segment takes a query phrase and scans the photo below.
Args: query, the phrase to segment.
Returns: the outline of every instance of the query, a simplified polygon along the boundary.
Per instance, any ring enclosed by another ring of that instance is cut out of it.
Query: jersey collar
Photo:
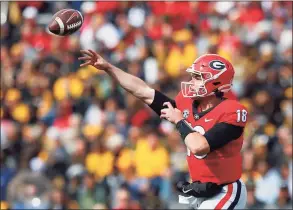
[[[216,105],[215,106],[208,109],[202,112],[198,112],[199,101],[195,100],[193,101],[192,106],[192,110],[194,118],[197,120],[199,119],[211,111],[225,100],[226,100],[226,98],[222,98],[222,100]]]

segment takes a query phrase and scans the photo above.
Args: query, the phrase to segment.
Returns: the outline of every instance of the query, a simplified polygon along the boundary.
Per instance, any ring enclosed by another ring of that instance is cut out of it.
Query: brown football
[[[69,35],[79,30],[83,23],[83,18],[82,14],[78,11],[73,9],[64,9],[59,11],[53,16],[53,17],[49,24],[48,29],[50,32],[56,35],[63,36]]]

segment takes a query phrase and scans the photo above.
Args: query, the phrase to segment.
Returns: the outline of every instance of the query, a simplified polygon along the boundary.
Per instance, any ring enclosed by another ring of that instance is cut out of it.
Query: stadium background
[[[248,194],[247,208],[292,208],[292,2],[109,2],[76,2],[1,2],[1,209],[7,208],[36,209],[44,208],[59,209],[73,208],[94,209],[113,208],[117,209],[188,208],[178,204],[174,186],[178,180],[189,180],[185,158],[185,148],[173,126],[157,118],[153,111],[120,88],[103,73],[90,67],[80,68],[78,58],[80,49],[92,49],[97,51],[109,61],[128,72],[143,79],[152,86],[172,97],[179,91],[180,82],[186,78],[185,70],[198,56],[208,52],[222,55],[233,63],[236,71],[233,90],[239,99],[249,110],[250,115],[246,130],[243,151],[243,179],[247,186]],[[63,8],[79,9],[84,15],[84,24],[79,32],[64,38],[49,35],[46,31],[46,25],[54,13]]]

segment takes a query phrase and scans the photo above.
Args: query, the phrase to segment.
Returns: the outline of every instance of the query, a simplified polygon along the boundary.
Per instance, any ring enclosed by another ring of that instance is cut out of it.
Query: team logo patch
[[[215,70],[222,70],[226,68],[225,64],[222,62],[218,60],[214,60],[209,63],[210,68],[214,69]]]
[[[187,109],[186,108],[183,112],[183,118],[186,119],[188,118],[189,114],[189,110]]]

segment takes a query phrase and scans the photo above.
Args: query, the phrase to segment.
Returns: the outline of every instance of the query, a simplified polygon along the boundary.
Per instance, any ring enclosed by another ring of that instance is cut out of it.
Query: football
[[[63,36],[69,35],[79,30],[83,23],[83,18],[82,14],[78,11],[73,9],[64,9],[59,11],[53,16],[53,17],[48,26],[48,30],[52,33],[56,35]]]

